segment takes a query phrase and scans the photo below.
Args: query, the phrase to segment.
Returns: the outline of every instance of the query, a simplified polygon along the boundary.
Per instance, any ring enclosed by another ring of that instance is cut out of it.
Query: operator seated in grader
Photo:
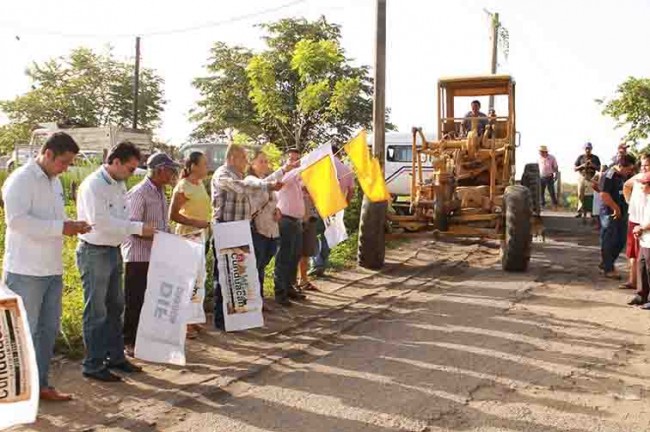
[[[481,105],[479,100],[475,100],[471,102],[471,110],[465,115],[465,119],[462,124],[466,136],[472,129],[472,124],[471,119],[477,117],[481,118],[478,123],[478,131],[479,136],[482,136],[486,126],[487,126],[488,122],[487,116],[482,112],[480,110]]]

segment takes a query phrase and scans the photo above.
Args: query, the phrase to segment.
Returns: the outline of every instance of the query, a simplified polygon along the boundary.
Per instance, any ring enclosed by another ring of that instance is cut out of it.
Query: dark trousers
[[[127,262],[125,265],[125,303],[124,326],[123,332],[124,336],[124,342],[127,346],[135,344],[140,315],[144,300],[147,283],[147,278],[149,262]]]
[[[650,248],[644,248],[640,248],[637,265],[637,290],[640,297],[646,302],[648,301],[648,297],[650,293]]]
[[[546,189],[548,189],[551,200],[552,205],[557,205],[557,201],[555,187],[555,180],[552,175],[548,177],[542,177],[540,182],[541,184],[541,204],[543,207],[546,203],[545,194]]]
[[[279,300],[286,300],[290,290],[296,283],[298,267],[302,248],[302,222],[298,219],[287,216],[283,216],[279,222],[280,234],[280,239],[278,251],[276,257],[274,277],[275,298]]]
[[[615,219],[610,215],[600,215],[601,226],[600,233],[601,249],[603,268],[606,273],[614,271],[614,264],[616,260],[625,247],[627,232],[627,218],[622,217]]]
[[[261,297],[264,297],[264,292],[263,287],[266,268],[271,260],[275,255],[277,250],[278,238],[269,238],[253,230],[252,234],[257,266],[260,288]]]

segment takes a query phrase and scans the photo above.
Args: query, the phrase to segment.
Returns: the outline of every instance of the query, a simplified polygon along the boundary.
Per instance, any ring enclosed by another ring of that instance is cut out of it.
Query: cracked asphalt
[[[284,327],[279,324],[282,311],[275,311],[267,334],[218,335],[216,340],[220,352],[210,343],[187,356],[194,362],[181,372],[164,368],[148,370],[147,378],[137,378],[117,389],[93,385],[84,395],[98,404],[75,404],[76,417],[61,407],[44,406],[42,420],[29,430],[192,431],[517,431],[525,432],[594,431],[650,431],[648,336],[650,313],[624,305],[630,294],[598,275],[597,233],[565,215],[546,218],[547,241],[535,243],[529,272],[509,275],[500,270],[497,246],[489,243],[432,241],[426,236],[418,236],[396,253],[386,272],[379,274],[348,272],[331,276],[302,312],[291,312]],[[170,385],[187,381],[172,393]],[[197,357],[203,351],[212,353],[210,357]]]

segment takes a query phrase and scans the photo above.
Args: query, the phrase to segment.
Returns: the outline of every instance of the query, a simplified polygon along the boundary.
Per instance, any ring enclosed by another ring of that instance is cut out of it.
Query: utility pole
[[[498,33],[500,25],[499,17],[499,13],[492,13],[484,9],[484,10],[490,17],[491,22],[492,38],[491,68],[491,74],[497,74],[498,45]],[[492,109],[494,108],[494,96],[490,96],[489,101],[489,108]]]
[[[139,92],[140,58],[140,38],[139,35],[136,39],[136,44],[135,49],[136,53],[135,60],[134,82],[133,93],[133,129],[137,129],[138,123],[138,108]]]
[[[379,159],[383,171],[385,155],[385,87],[386,51],[386,16],[387,0],[377,0],[376,21],[376,34],[373,107],[373,155]],[[358,261],[360,266],[370,269],[380,269],[385,263],[385,235],[386,215],[388,202],[372,202],[364,195],[361,211],[360,219],[358,253]]]

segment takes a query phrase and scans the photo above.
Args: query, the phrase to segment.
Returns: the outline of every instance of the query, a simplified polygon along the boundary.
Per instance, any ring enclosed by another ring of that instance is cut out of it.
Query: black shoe
[[[647,299],[643,299],[640,295],[636,295],[632,300],[628,302],[628,305],[644,305],[646,302],[647,304]]]
[[[288,295],[289,299],[294,300],[302,300],[306,299],[306,295],[298,291],[294,288],[292,288],[288,291]]]
[[[132,363],[127,360],[124,360],[124,362],[117,364],[113,365],[109,364],[108,366],[110,369],[114,369],[119,370],[123,372],[130,373],[137,373],[142,371],[142,367],[136,365]]]
[[[276,303],[282,306],[289,307],[290,307],[293,305],[291,301],[287,298],[282,298],[280,299],[276,298]]]
[[[122,381],[122,378],[112,373],[107,369],[103,369],[96,372],[84,372],[82,373],[84,377],[95,380],[105,382],[118,382]]]

